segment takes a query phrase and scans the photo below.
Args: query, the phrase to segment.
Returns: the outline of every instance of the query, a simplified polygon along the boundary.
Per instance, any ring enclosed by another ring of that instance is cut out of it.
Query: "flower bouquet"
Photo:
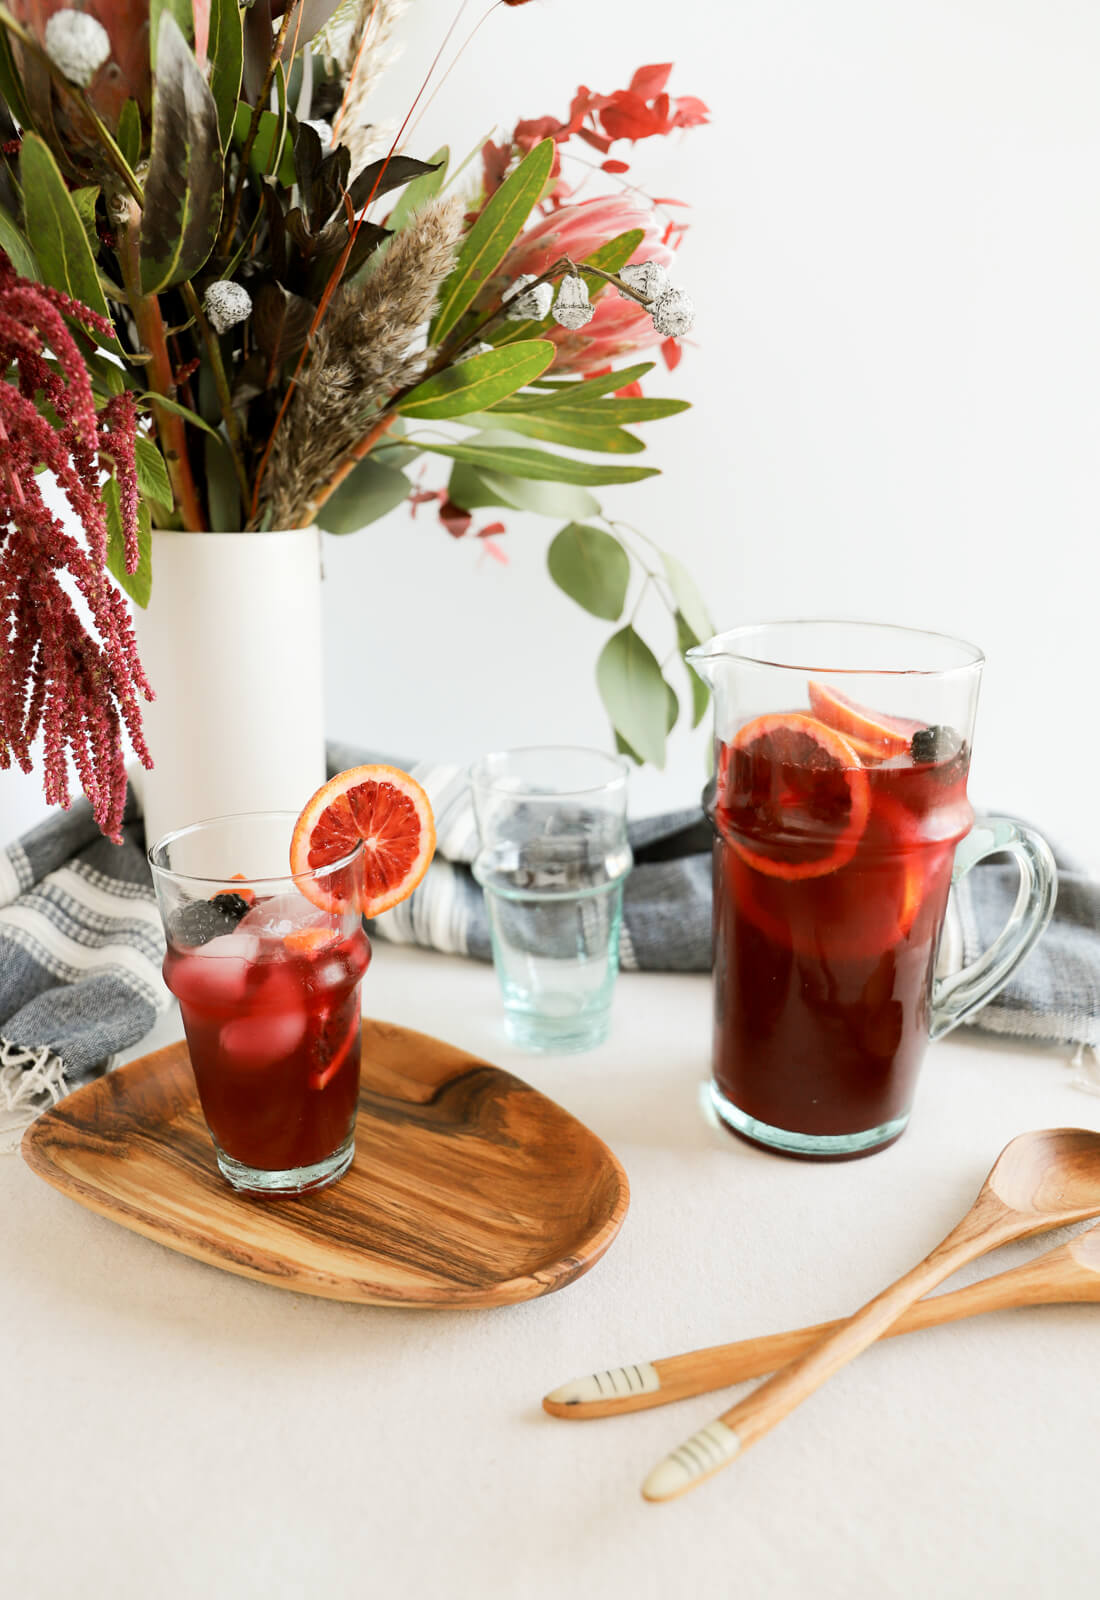
[[[0,415],[0,646],[6,657],[0,700],[0,766],[29,766],[41,732],[47,800],[68,805],[70,760],[103,831],[117,838],[126,794],[123,730],[147,767],[140,702],[150,697],[121,588],[141,607],[151,594],[151,527],[196,531],[355,530],[402,504],[435,501],[448,533],[466,536],[485,507],[495,519],[475,532],[493,542],[508,510],[535,511],[563,523],[548,550],[551,579],[592,614],[618,624],[632,586],[664,599],[679,656],[709,632],[697,589],[677,559],[602,514],[593,489],[645,479],[657,470],[623,460],[644,448],[632,427],[684,410],[685,402],[640,393],[650,362],[614,363],[652,345],[674,366],[692,322],[691,300],[668,277],[680,225],[624,180],[623,145],[706,120],[700,101],[668,96],[669,65],[641,68],[627,89],[604,95],[579,89],[566,117],[529,120],[457,163],[446,148],[423,157],[406,152],[412,111],[393,136],[372,125],[367,101],[389,55],[401,0],[258,0],[90,1],[79,11],[41,0],[4,0],[0,5]],[[679,698],[632,620],[612,633],[598,658],[597,681],[621,749],[660,763]],[[561,158],[571,143],[617,192],[589,197],[568,183]],[[408,475],[416,459],[439,459],[447,485],[431,490]],[[706,706],[705,686],[685,667],[696,723]]]

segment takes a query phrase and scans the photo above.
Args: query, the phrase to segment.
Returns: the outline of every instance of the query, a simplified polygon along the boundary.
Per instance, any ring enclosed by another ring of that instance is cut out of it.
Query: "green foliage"
[[[438,344],[451,332],[475,298],[485,281],[496,269],[521,230],[543,190],[549,176],[554,154],[554,140],[545,139],[531,151],[490,198],[462,244],[454,270],[444,284],[430,332],[431,342]]]
[[[21,152],[25,222],[29,242],[45,282],[80,301],[109,320],[110,314],[81,216],[48,146],[36,133],[25,134]],[[116,339],[97,336],[97,341],[118,350]]]
[[[445,369],[417,386],[400,404],[399,410],[407,418],[446,419],[480,411],[509,395],[541,375],[554,359],[555,348],[548,340],[533,340],[502,350],[491,350]]]
[[[116,141],[124,158],[131,169],[136,168],[140,160],[142,143],[142,128],[140,111],[136,101],[129,97],[124,103],[120,114],[116,136]]]
[[[0,247],[7,252],[15,269],[20,275],[37,281],[41,281],[41,274],[32,250],[17,225],[4,208],[0,204]]]
[[[135,448],[138,487],[143,499],[154,503],[166,513],[171,513],[173,498],[167,469],[161,452],[152,440],[138,435]]]
[[[242,513],[240,488],[225,439],[218,433],[208,433],[203,440],[203,457],[207,488],[208,516],[211,531],[239,531],[242,525]]]
[[[394,233],[406,225],[409,219],[440,191],[446,179],[450,158],[449,146],[444,145],[431,156],[429,165],[432,169],[408,183],[386,219],[386,226]]]
[[[122,523],[120,493],[117,480],[112,476],[103,484],[102,495],[107,517],[108,533],[107,567],[125,592],[143,609],[148,605],[152,587],[151,534],[151,522],[149,506],[145,501],[140,502],[138,515],[139,563],[134,574],[127,573],[125,565],[125,542]]]
[[[588,289],[590,300],[594,300],[609,287],[605,279],[585,270],[584,266],[597,267],[606,272],[617,272],[631,257],[644,237],[643,229],[634,229],[617,236],[582,259],[580,274]],[[543,319],[508,323],[498,326],[490,337],[494,344],[502,345],[511,343],[518,339],[532,338],[553,324],[550,313]]]
[[[657,474],[658,468],[616,466],[583,462],[531,448],[527,449],[482,444],[475,441],[444,445],[419,441],[422,450],[452,458],[489,472],[502,473],[514,477],[580,485],[589,487],[638,481]]]
[[[630,580],[630,560],[620,542],[599,528],[571,522],[561,530],[550,545],[547,558],[550,575],[558,586],[578,604],[593,615],[614,622],[621,616]]]
[[[405,500],[413,485],[400,470],[371,459],[368,455],[349,475],[324,504],[316,515],[317,524],[329,533],[340,535],[354,533],[393,510]]]
[[[611,636],[600,653],[596,674],[599,693],[612,724],[633,753],[659,767],[664,767],[669,707],[669,690],[653,652],[632,626],[628,625]]]
[[[688,675],[692,698],[692,728],[697,727],[705,714],[710,700],[710,691],[708,686],[686,659],[684,665]],[[698,639],[686,622],[681,612],[677,610],[675,618],[677,633],[677,646],[683,658],[687,651],[703,641]]]
[[[602,413],[591,413],[592,421],[583,420],[578,413],[556,412],[548,415],[529,413],[507,414],[508,429],[516,434],[528,436],[571,449],[620,454],[638,453],[645,448],[643,441],[619,427],[603,425]],[[489,414],[475,415],[464,418],[469,426],[492,427],[497,418]],[[503,346],[496,353],[503,355],[518,346]]]
[[[222,205],[222,166],[216,106],[204,78],[173,16],[167,11],[161,16],[153,113],[153,137],[141,227],[141,285],[146,294],[159,292],[195,275],[205,263],[215,243]]]
[[[209,49],[210,61],[210,91],[216,107],[221,149],[227,149],[233,130],[241,84],[243,60],[243,35],[240,11],[236,0],[211,0]]]
[[[714,632],[714,628],[701,595],[689,572],[677,558],[666,551],[661,551],[661,558],[669,585],[685,624],[694,636],[694,642],[698,643],[709,639]]]

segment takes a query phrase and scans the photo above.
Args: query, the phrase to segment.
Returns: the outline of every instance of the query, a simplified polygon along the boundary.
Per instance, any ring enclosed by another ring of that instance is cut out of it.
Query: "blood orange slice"
[[[748,864],[765,875],[791,880],[814,878],[836,871],[853,857],[867,824],[870,808],[870,789],[867,774],[850,742],[841,733],[802,713],[762,715],[743,726],[724,752],[719,774],[718,819],[723,834]]]
[[[296,824],[291,842],[290,863],[293,874],[306,874],[334,864],[350,854],[361,840],[364,846],[362,913],[372,919],[407,898],[421,881],[434,854],[436,839],[432,809],[425,791],[407,773],[388,765],[364,765],[341,773],[324,785],[306,804]],[[334,873],[328,881],[301,877],[298,884],[309,899],[326,910],[344,910],[355,892],[347,877]]]
[[[846,737],[861,755],[884,760],[908,752],[912,736],[923,724],[893,717],[862,706],[838,690],[810,681],[808,690],[811,708],[819,720]]]

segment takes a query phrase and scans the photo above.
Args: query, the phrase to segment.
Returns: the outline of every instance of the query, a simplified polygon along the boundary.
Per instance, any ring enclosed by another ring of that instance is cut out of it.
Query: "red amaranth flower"
[[[103,833],[118,842],[127,787],[121,734],[123,726],[145,767],[152,764],[143,738],[139,697],[153,698],[139,661],[128,610],[105,570],[109,526],[99,481],[104,470],[112,470],[118,483],[128,571],[136,570],[138,558],[138,497],[135,454],[136,412],[132,396],[123,392],[97,414],[88,373],[65,316],[101,334],[108,329],[103,319],[70,297],[20,277],[0,250],[0,369],[8,376],[0,385],[0,652],[7,657],[0,683],[0,768],[9,768],[13,757],[25,772],[32,770],[31,747],[40,730],[44,738],[44,791],[49,804],[70,805],[69,756]],[[52,473],[86,539],[87,549],[67,532],[43,499],[38,473],[43,467]],[[86,624],[59,578],[67,572],[88,613]]]

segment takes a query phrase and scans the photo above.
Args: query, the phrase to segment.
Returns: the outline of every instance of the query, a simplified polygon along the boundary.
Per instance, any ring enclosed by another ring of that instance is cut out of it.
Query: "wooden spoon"
[[[844,1318],[792,1331],[748,1339],[651,1361],[630,1364],[576,1378],[547,1395],[541,1404],[549,1414],[573,1421],[621,1415],[655,1407],[765,1375],[786,1364],[844,1325]],[[1022,1265],[960,1289],[917,1301],[881,1337],[890,1338],[990,1311],[1043,1304],[1100,1301],[1100,1225]]]
[[[713,1475],[766,1433],[841,1367],[887,1331],[913,1303],[965,1263],[1006,1242],[1100,1214],[1100,1133],[1079,1128],[1026,1133],[1012,1140],[1000,1154],[970,1211],[922,1262],[716,1420],[705,1426],[659,1464],[648,1476],[641,1491],[647,1500],[662,1501],[677,1497]]]

